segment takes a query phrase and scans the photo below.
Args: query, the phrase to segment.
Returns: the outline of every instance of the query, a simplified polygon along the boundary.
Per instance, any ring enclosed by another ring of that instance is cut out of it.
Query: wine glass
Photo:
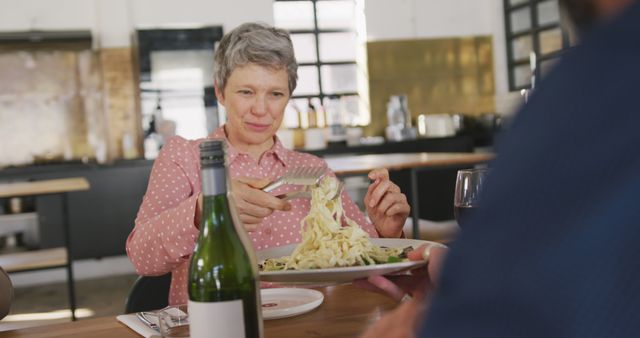
[[[457,173],[454,197],[454,216],[459,226],[463,228],[463,224],[467,222],[470,214],[478,207],[478,201],[482,188],[485,183],[488,172],[488,168],[476,168],[474,169],[469,169],[459,170]]]

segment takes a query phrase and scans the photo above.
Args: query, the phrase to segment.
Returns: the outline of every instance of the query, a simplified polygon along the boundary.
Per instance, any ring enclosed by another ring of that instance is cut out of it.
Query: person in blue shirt
[[[470,217],[469,223],[449,249],[423,248],[411,254],[411,259],[424,259],[422,252],[429,252],[429,269],[390,280],[378,277],[356,284],[388,292],[398,298],[406,292],[414,297],[375,323],[362,337],[528,337],[634,337],[640,335],[640,129],[640,2],[632,0],[560,0],[582,33],[580,43],[563,55],[562,59],[540,84],[528,102],[517,114],[497,144],[497,155],[481,200],[482,207]],[[435,291],[430,293],[433,284],[437,284]]]

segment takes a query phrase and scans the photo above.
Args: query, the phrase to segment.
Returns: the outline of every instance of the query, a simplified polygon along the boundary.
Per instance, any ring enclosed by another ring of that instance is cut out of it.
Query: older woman
[[[285,31],[261,24],[249,23],[240,26],[223,37],[215,54],[214,66],[215,90],[219,103],[227,109],[228,122],[212,133],[210,137],[227,139],[229,175],[232,179],[231,195],[235,203],[238,215],[256,250],[300,242],[300,221],[309,211],[309,200],[299,199],[286,202],[274,196],[295,188],[286,185],[269,194],[259,189],[271,180],[282,175],[290,168],[300,166],[327,166],[323,160],[314,156],[285,149],[275,135],[283,119],[284,110],[297,82],[297,66],[290,37]],[[163,148],[153,166],[147,191],[135,221],[135,226],[127,241],[127,254],[140,275],[158,275],[172,272],[172,281],[169,299],[170,304],[187,303],[188,262],[197,238],[201,203],[198,146],[202,140],[190,141],[174,136]],[[407,200],[398,187],[389,180],[387,170],[375,170],[368,175],[373,181],[365,197],[367,211],[373,223],[369,223],[346,193],[342,194],[344,212],[373,237],[399,237],[409,211]]]

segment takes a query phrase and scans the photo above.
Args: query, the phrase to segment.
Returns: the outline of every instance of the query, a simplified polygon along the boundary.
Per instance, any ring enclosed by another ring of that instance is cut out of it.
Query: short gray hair
[[[252,63],[275,69],[285,69],[288,75],[289,95],[295,90],[297,83],[297,71],[298,65],[294,53],[292,42],[288,32],[262,23],[244,23],[223,36],[214,55],[214,80],[222,92],[228,79],[235,68]]]

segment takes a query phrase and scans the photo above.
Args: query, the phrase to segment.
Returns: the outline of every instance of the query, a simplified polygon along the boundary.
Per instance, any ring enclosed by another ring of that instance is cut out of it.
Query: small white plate
[[[316,290],[299,288],[274,288],[270,289],[261,289],[262,311],[262,317],[266,320],[290,317],[306,313],[316,308],[323,302],[324,296],[322,293]]]

